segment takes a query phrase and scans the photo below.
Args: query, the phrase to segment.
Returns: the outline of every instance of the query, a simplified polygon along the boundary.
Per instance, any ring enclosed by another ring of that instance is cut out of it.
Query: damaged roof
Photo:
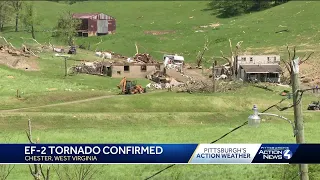
[[[151,66],[160,65],[163,63],[135,63],[121,62],[116,62],[111,64],[113,65],[111,66],[145,66],[143,65],[147,66]]]
[[[244,70],[247,73],[280,73],[282,71],[280,65],[240,65]]]
[[[88,19],[99,14],[102,14],[100,13],[74,13],[73,16],[73,18],[86,19]]]

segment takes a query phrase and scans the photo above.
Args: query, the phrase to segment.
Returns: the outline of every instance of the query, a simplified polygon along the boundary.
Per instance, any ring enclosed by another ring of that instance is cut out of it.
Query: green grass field
[[[317,19],[319,13],[318,11],[320,4],[314,1],[294,1],[263,11],[232,18],[224,19],[220,19],[213,16],[211,11],[205,11],[208,1],[168,1],[164,2],[160,1],[145,2],[141,1],[135,1],[109,2],[101,1],[81,2],[71,5],[64,3],[44,2],[34,2],[42,24],[35,28],[39,31],[36,35],[38,42],[48,42],[49,38],[53,42],[60,43],[51,38],[51,33],[42,31],[51,31],[56,24],[58,15],[64,11],[79,12],[102,12],[114,16],[117,20],[117,27],[116,34],[101,37],[103,41],[97,48],[114,51],[127,56],[132,56],[135,52],[135,41],[139,44],[141,52],[147,52],[158,59],[162,58],[164,52],[183,54],[190,63],[194,61],[198,51],[202,49],[206,35],[211,42],[208,52],[205,55],[208,61],[212,56],[219,57],[221,49],[227,53],[229,46],[228,39],[231,38],[234,44],[239,41],[244,41],[242,45],[243,51],[256,52],[261,53],[265,52],[272,53],[279,53],[283,56],[287,55],[284,47],[287,43],[291,45],[295,45],[302,50],[310,50],[311,48],[319,46],[319,32],[320,26]],[[16,45],[21,47],[22,39],[19,37],[31,37],[29,33],[21,32],[17,33],[13,31],[15,27],[6,27],[6,31],[2,34]],[[94,37],[90,38],[78,38],[76,42],[79,45],[85,43],[87,46],[90,41],[91,45],[100,42],[100,37]],[[157,36],[146,34],[143,31],[162,31],[167,30],[175,31],[175,33]],[[208,25],[211,23],[220,23],[221,25],[217,28],[200,28],[200,26]],[[274,32],[287,29],[290,32],[278,33]],[[205,32],[194,32],[197,30],[202,30]]]
[[[279,93],[284,89],[279,87],[271,87],[274,92],[248,86],[232,92],[211,94],[189,94],[162,92],[128,96],[120,96],[116,87],[120,79],[86,75],[79,75],[64,77],[63,60],[53,57],[51,53],[45,53],[37,60],[41,71],[27,72],[13,69],[0,65],[0,143],[28,143],[25,133],[28,119],[32,120],[34,138],[39,137],[41,143],[209,143],[244,122],[250,114],[253,104],[257,104],[260,111],[281,100]],[[106,2],[81,2],[70,6],[70,4],[40,1],[35,3],[39,15],[43,16],[41,26],[36,27],[38,31],[51,30],[55,24],[57,15],[64,10],[71,10],[75,12],[104,12],[117,18],[117,34],[100,37],[104,40],[98,48],[110,50],[129,56],[135,53],[134,42],[138,43],[141,51],[145,51],[160,59],[164,51],[183,54],[188,62],[193,62],[197,52],[202,48],[206,34],[212,42],[205,57],[219,56],[219,50],[228,51],[228,37],[235,42],[243,40],[243,51],[255,53],[279,53],[282,57],[286,56],[284,44],[298,45],[298,55],[311,50],[316,52],[312,60],[316,62],[318,56],[320,27],[318,18],[320,3],[313,1],[295,1],[264,11],[227,19],[216,18],[208,11],[204,11],[208,2],[200,1],[144,2],[140,1]],[[155,179],[247,179],[251,180],[296,179],[298,170],[296,165],[178,165],[155,177]],[[218,143],[295,143],[291,127],[288,123],[275,118],[265,117],[259,128],[244,127],[224,138]],[[95,165],[97,172],[93,179],[144,179],[167,165]],[[306,142],[311,143],[320,143],[320,136],[318,132],[320,113],[304,111]],[[32,37],[26,32],[13,32],[13,27],[5,27],[5,31],[0,33],[16,46],[21,46],[22,41],[19,37]],[[8,180],[32,179],[27,165],[17,165]],[[310,179],[320,179],[320,165],[310,165]],[[176,33],[157,36],[144,34],[144,31],[174,30]],[[309,102],[320,98],[307,92],[303,97],[302,103],[305,110]],[[218,22],[222,25],[216,29],[205,28],[203,33],[194,31],[200,26]],[[36,32],[37,41],[47,43],[52,33]],[[89,51],[81,51],[74,59],[95,60]],[[76,39],[78,45],[84,42],[94,44],[100,41],[98,37]],[[293,109],[282,112],[273,109],[269,111],[293,119]],[[103,99],[67,104],[58,104],[102,96],[109,96]],[[10,109],[36,107],[13,112],[1,111]],[[144,79],[137,79],[140,84],[145,85],[149,82]],[[22,99],[15,98],[17,89],[21,92]],[[291,30],[286,33],[274,33],[285,28]],[[58,179],[54,168],[52,168],[52,179]],[[75,172],[78,166],[70,165],[70,172]],[[287,106],[293,101],[288,99],[281,106]],[[68,67],[79,62],[69,60]],[[60,44],[59,40],[51,39],[53,43]],[[52,106],[42,107],[49,104],[57,104]]]

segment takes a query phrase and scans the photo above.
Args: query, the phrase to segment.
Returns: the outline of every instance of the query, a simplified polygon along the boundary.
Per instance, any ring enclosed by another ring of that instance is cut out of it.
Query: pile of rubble
[[[128,57],[122,55],[117,53],[112,52],[112,56],[115,58],[120,59],[127,59]]]
[[[83,73],[88,74],[101,75],[103,70],[103,62],[83,62],[75,66],[73,66],[68,70],[68,74]]]
[[[171,78],[166,78],[166,81],[165,82],[155,83],[155,82],[147,84],[146,87],[146,88],[153,89],[153,88],[156,89],[163,89],[180,88],[184,86],[186,84],[176,81],[175,79]]]
[[[153,60],[152,56],[150,54],[142,53],[144,54],[138,53],[140,54],[136,54],[134,57],[134,61],[136,61],[138,63],[158,63],[154,60]]]
[[[27,47],[23,46],[22,50],[18,50],[11,48],[7,47],[9,46],[0,45],[0,52],[5,53],[7,53],[13,56],[20,56],[29,57],[33,54],[31,52]]]

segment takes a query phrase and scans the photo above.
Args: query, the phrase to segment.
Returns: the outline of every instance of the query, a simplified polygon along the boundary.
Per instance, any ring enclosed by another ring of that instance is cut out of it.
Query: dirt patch
[[[7,78],[12,79],[14,79],[14,76],[7,76]]]
[[[38,71],[39,69],[38,64],[36,60],[38,58],[34,57],[16,56],[10,54],[5,51],[0,51],[0,64],[2,64],[12,68],[25,70],[28,71]]]
[[[145,34],[157,35],[161,35],[174,33],[176,32],[172,30],[164,31],[157,31],[154,30],[150,31],[144,31]]]
[[[319,67],[318,63],[311,61],[309,62],[307,62],[300,65],[300,69],[302,80],[303,83],[307,85],[312,86],[320,85],[320,78],[319,71],[320,67]]]
[[[203,25],[199,27],[202,28],[208,28],[208,27],[212,28],[216,28],[220,26],[222,24],[218,23],[211,23],[207,25]]]
[[[58,89],[56,88],[47,88],[48,91],[56,91]]]

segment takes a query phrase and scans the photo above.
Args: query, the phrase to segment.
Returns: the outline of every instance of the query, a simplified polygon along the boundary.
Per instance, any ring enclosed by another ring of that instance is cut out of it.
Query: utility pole
[[[299,57],[298,57],[291,62],[293,72],[291,73],[292,91],[293,95],[294,113],[295,124],[296,132],[296,142],[297,144],[301,144],[305,143],[304,132],[304,125],[302,113],[302,106],[301,97],[299,97],[300,84],[299,69]],[[299,164],[300,178],[302,180],[309,180],[308,171],[308,165],[306,164]]]
[[[215,71],[216,73],[215,68],[217,63],[215,62],[217,61],[214,61],[212,67],[212,76],[213,80],[212,78],[213,84],[213,92],[216,92],[216,80],[215,77],[216,79],[216,75]]]
[[[65,77],[67,77],[67,59],[71,56],[67,55],[61,55],[57,53],[57,54],[54,55],[57,57],[63,57],[64,59],[64,65],[65,73]]]
[[[65,69],[65,78],[67,75],[67,57],[64,57],[64,61]]]

